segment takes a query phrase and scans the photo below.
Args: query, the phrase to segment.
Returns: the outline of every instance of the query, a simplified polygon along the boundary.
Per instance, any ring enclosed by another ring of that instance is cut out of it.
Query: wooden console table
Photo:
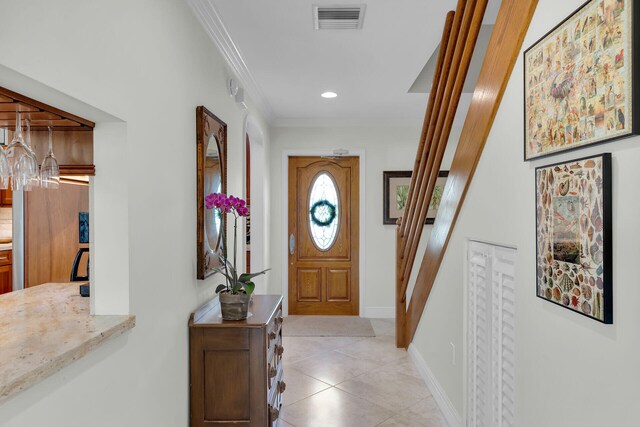
[[[190,353],[190,427],[219,426],[244,426],[259,427],[276,425],[281,407],[281,398],[286,386],[283,380],[282,357],[284,349],[282,345],[282,295],[254,295],[249,307],[252,316],[243,321],[223,321],[220,316],[220,307],[217,298],[206,304],[190,315],[189,327]]]

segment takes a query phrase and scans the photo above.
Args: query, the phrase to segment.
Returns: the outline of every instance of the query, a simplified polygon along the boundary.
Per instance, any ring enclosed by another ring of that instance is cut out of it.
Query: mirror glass
[[[211,135],[207,143],[204,168],[204,196],[213,193],[222,193],[222,166],[220,153],[221,153],[219,142],[215,136]],[[209,254],[211,258],[218,258],[222,253],[222,246],[221,229],[222,219],[218,211],[214,209],[205,209],[205,221],[204,225],[205,231],[205,251]]]
[[[221,215],[214,209],[206,209],[205,197],[212,193],[226,193],[227,125],[203,106],[198,106],[196,110],[197,175],[197,278],[202,280],[216,273],[222,265],[222,257],[226,242],[224,230],[226,229],[226,214]]]

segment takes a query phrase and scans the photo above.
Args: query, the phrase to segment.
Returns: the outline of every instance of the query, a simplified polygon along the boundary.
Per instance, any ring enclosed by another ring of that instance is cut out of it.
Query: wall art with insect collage
[[[638,91],[639,86],[633,78],[638,59],[634,51],[634,41],[638,41],[638,33],[634,25],[635,7],[630,0],[593,0],[586,3],[559,25],[524,52],[525,120],[525,160],[532,159],[622,137],[639,134],[639,126],[633,119],[633,112],[639,100]]]

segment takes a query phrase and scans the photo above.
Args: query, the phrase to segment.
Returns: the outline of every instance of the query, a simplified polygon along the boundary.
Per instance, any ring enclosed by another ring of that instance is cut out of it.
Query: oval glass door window
[[[312,182],[309,201],[309,227],[311,236],[314,243],[319,250],[326,251],[331,248],[337,237],[339,225],[339,201],[337,189],[334,181],[331,175],[327,172],[322,172]]]

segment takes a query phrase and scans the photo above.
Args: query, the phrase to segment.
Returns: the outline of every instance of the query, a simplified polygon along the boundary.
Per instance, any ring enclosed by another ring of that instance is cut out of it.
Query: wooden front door
[[[316,157],[289,157],[289,205],[288,212],[289,244],[288,301],[290,314],[344,315],[359,315],[359,157],[326,158]]]

